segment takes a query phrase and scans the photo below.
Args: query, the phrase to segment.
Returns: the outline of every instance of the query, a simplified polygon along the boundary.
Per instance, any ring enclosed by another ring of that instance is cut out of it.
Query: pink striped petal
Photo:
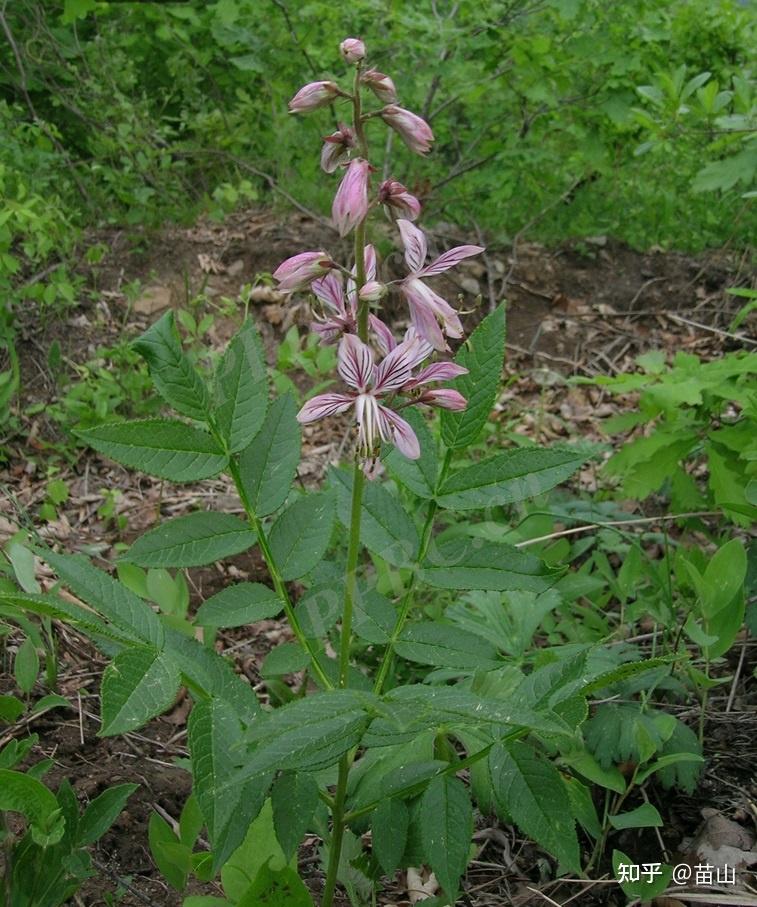
[[[395,445],[402,454],[410,459],[418,459],[421,453],[419,441],[412,427],[395,412],[379,404],[378,408],[381,420],[384,424],[384,428],[390,427]]]
[[[303,424],[315,421],[325,417],[346,411],[354,402],[354,397],[343,394],[332,393],[315,396],[303,406],[297,415],[297,420]]]
[[[464,410],[467,406],[467,401],[457,390],[446,388],[438,388],[424,391],[418,402],[455,411],[459,411]]]
[[[423,369],[408,383],[408,388],[412,388],[436,381],[450,380],[464,374],[469,373],[467,369],[452,362],[435,362]]]
[[[398,390],[411,379],[412,369],[419,363],[419,353],[425,352],[425,346],[421,340],[414,336],[398,345],[385,357],[377,367],[374,374],[374,393],[383,394]]]
[[[374,361],[373,354],[369,347],[365,344],[354,334],[346,334],[340,343],[338,351],[338,371],[344,381],[355,389],[362,392],[366,390],[374,369]]]
[[[375,281],[377,272],[377,262],[375,249],[372,244],[366,244],[364,252],[364,257],[366,277],[366,282]]]
[[[397,346],[397,342],[388,326],[376,316],[372,312],[369,316],[369,325],[374,337],[376,345],[383,356],[385,356]]]
[[[399,228],[404,249],[406,262],[412,273],[416,274],[423,267],[427,254],[427,244],[425,234],[410,221],[403,219],[398,219],[397,224]]]
[[[481,253],[485,251],[484,247],[473,245],[462,245],[451,249],[441,255],[426,267],[419,271],[417,276],[423,276],[425,277],[438,275],[456,266],[465,259]]]
[[[330,309],[334,312],[342,316],[346,315],[344,291],[341,275],[332,272],[322,278],[313,281],[311,288],[316,297]]]

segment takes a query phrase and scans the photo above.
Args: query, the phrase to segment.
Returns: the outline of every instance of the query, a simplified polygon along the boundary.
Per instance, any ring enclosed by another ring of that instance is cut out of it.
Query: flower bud
[[[290,113],[299,113],[308,112],[330,104],[341,93],[337,83],[330,81],[318,81],[306,85],[297,92],[288,105]]]
[[[273,273],[273,278],[279,282],[279,290],[285,292],[306,289],[314,279],[322,276],[335,267],[334,263],[325,251],[306,251],[298,254],[284,261]]]
[[[337,131],[328,136],[324,136],[324,144],[321,155],[321,168],[328,173],[333,173],[340,164],[344,163],[348,160],[350,150],[355,147],[354,132],[345,124],[340,123]]]
[[[395,130],[410,149],[416,153],[423,154],[429,151],[434,138],[431,129],[424,119],[409,111],[396,105],[388,105],[381,112],[381,116],[385,123]]]
[[[368,69],[361,74],[361,82],[371,90],[382,103],[387,104],[394,104],[397,100],[397,92],[393,80],[388,76],[375,69]]]
[[[363,41],[357,38],[348,38],[340,43],[340,51],[345,61],[349,64],[357,63],[365,57],[366,49]]]
[[[350,163],[334,199],[332,210],[333,221],[341,237],[345,236],[359,223],[366,217],[369,208],[368,197],[368,185],[370,165],[365,159],[356,159]]]
[[[374,280],[364,284],[359,291],[358,295],[361,301],[375,302],[379,300],[386,294],[387,290],[386,286],[380,282]]]
[[[379,188],[378,201],[387,208],[387,213],[391,213],[388,209],[393,209],[395,213],[404,219],[415,220],[419,216],[421,208],[419,200],[408,191],[404,185],[397,181],[389,179],[383,182]]]

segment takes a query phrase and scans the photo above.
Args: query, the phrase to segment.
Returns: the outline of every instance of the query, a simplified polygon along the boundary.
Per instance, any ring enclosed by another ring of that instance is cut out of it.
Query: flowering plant
[[[298,90],[289,105],[293,114],[307,113],[333,103],[351,107],[351,121],[324,138],[321,167],[339,180],[331,215],[338,234],[353,237],[353,261],[344,266],[323,249],[303,251],[282,263],[273,274],[282,292],[310,292],[318,304],[312,327],[324,344],[338,344],[338,370],[344,389],[314,396],[298,410],[290,395],[271,400],[264,353],[251,320],[233,337],[210,377],[201,374],[182,348],[171,312],[161,318],[136,343],[164,400],[182,417],[109,424],[81,433],[88,445],[125,465],[174,482],[197,482],[226,472],[238,495],[245,518],[210,509],[166,520],[130,545],[115,579],[80,557],[41,551],[72,595],[16,596],[27,609],[68,621],[92,637],[112,659],[101,684],[103,736],[130,732],[172,706],[182,685],[194,701],[187,728],[193,785],[188,836],[163,830],[160,846],[167,862],[207,879],[220,872],[228,904],[289,903],[312,903],[292,860],[306,832],[323,840],[322,907],[331,907],[340,882],[353,899],[402,867],[426,865],[442,891],[438,904],[454,903],[470,854],[475,804],[518,823],[571,872],[580,869],[575,818],[585,816],[581,781],[566,782],[546,754],[577,749],[587,694],[612,681],[583,649],[548,653],[528,675],[510,657],[508,643],[493,635],[481,611],[445,608],[462,591],[492,596],[495,610],[516,595],[538,612],[560,576],[536,555],[502,541],[503,508],[542,493],[567,478],[585,459],[575,448],[507,449],[467,464],[459,455],[479,439],[498,394],[505,346],[503,306],[486,316],[450,361],[448,340],[463,341],[461,317],[429,282],[483,249],[463,244],[428,260],[428,239],[418,225],[422,202],[393,177],[378,181],[370,161],[366,127],[372,122],[395,130],[414,153],[428,153],[434,134],[421,118],[400,106],[392,78],[367,66],[364,42],[348,37],[339,50],[355,75],[350,89],[322,80]],[[256,546],[271,582],[238,582],[202,602],[192,625],[152,610],[140,570],[203,567]],[[323,490],[295,489],[302,425],[350,412],[357,439],[351,469],[334,467]],[[295,641],[276,648],[262,667],[262,684],[253,689],[212,646],[218,630],[252,624],[284,613]],[[368,218],[382,210],[395,220],[408,271],[400,281],[383,281],[375,248],[367,240]],[[382,300],[395,289],[407,305],[410,325],[399,340],[382,315]],[[297,696],[277,679],[304,671]],[[212,853],[192,849],[203,825]],[[384,106],[364,112],[363,91]],[[361,838],[370,831],[370,850],[361,855]],[[432,603],[443,619],[431,620],[425,605]],[[271,838],[261,859],[261,834]]]

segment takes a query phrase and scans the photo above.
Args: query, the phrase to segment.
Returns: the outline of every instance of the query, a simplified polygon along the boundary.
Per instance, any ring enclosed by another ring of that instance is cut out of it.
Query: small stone
[[[172,295],[170,287],[160,286],[153,286],[145,289],[141,296],[134,303],[133,310],[136,314],[151,315],[170,307],[172,303]]]
[[[479,281],[471,277],[463,277],[460,282],[462,287],[465,292],[475,296],[480,295],[481,291]]]
[[[240,258],[232,262],[227,266],[226,270],[228,275],[232,277],[236,277],[242,274],[244,270],[245,266],[244,260]]]

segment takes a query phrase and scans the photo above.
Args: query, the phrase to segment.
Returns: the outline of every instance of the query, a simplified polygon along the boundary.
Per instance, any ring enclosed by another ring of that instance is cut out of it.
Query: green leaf
[[[574,817],[584,830],[595,839],[601,837],[602,827],[597,814],[590,789],[575,778],[567,776],[562,776],[562,780],[565,786],[571,805]]]
[[[136,647],[119,653],[106,669],[103,675],[101,691],[102,726],[99,736],[112,736],[134,730],[170,707],[174,702],[180,686],[179,670],[174,661],[163,652],[147,647]]]
[[[284,580],[296,579],[307,573],[321,561],[330,541],[334,520],[334,496],[326,491],[307,495],[298,499],[279,516],[272,527],[269,536],[269,543],[274,560]]]
[[[190,418],[203,422],[207,419],[210,406],[208,392],[205,384],[188,357],[182,350],[180,338],[176,328],[173,311],[168,311],[131,345],[148,363],[153,381],[159,393],[176,411]]]
[[[652,774],[677,764],[684,763],[694,763],[699,769],[704,763],[704,758],[699,754],[688,752],[678,752],[662,756],[636,774],[635,783],[638,785],[642,784]]]
[[[620,829],[654,827],[662,827],[663,821],[657,809],[651,804],[646,802],[635,809],[624,813],[609,816],[608,819],[613,828]]]
[[[602,767],[588,750],[582,749],[561,758],[563,762],[594,783],[621,794],[626,791],[626,783],[622,774],[616,766],[612,765],[607,768]]]
[[[319,802],[318,786],[312,774],[301,772],[288,772],[279,776],[271,791],[271,798],[276,836],[288,861],[294,856],[302,839],[309,828]]]
[[[367,590],[360,588],[354,607],[353,618],[353,630],[361,639],[374,644],[382,645],[388,642],[396,622],[397,614],[393,605],[387,598],[374,590]]]
[[[473,830],[473,812],[467,788],[458,778],[448,775],[439,775],[430,782],[422,798],[420,808],[421,836],[426,857],[445,893],[452,899],[457,895],[459,880],[467,866]]]
[[[344,596],[342,583],[333,581],[328,583],[319,584],[307,590],[295,607],[295,615],[305,636],[311,639],[316,639],[324,637],[328,631],[334,627],[341,615]]]
[[[164,631],[159,619],[152,609],[134,593],[103,571],[95,567],[83,556],[59,554],[45,550],[39,553],[53,568],[61,579],[75,595],[102,615],[129,638],[143,641],[160,649],[164,641]],[[73,617],[77,612],[70,612]]]
[[[191,852],[189,848],[181,844],[168,823],[157,812],[152,812],[148,824],[148,842],[152,856],[160,872],[172,887],[181,892],[185,887],[191,867]]]
[[[213,698],[196,703],[190,714],[188,725],[188,737],[192,763],[193,789],[202,813],[213,849],[213,864],[216,869],[224,864],[244,839],[249,824],[261,809],[270,781],[268,777],[244,784],[237,784],[232,781],[244,755],[242,727],[232,707],[224,701]]]
[[[40,661],[34,643],[27,636],[19,647],[14,660],[14,675],[16,682],[23,693],[29,694],[34,686],[39,673]]]
[[[501,305],[486,317],[461,347],[455,358],[456,363],[468,369],[468,373],[454,380],[454,387],[467,399],[467,407],[463,412],[442,411],[441,418],[442,439],[447,448],[457,449],[469,446],[477,439],[487,420],[493,407],[500,387],[505,347],[505,306]]]
[[[4,694],[0,696],[0,720],[4,721],[8,723],[12,723],[16,721],[24,711],[24,706],[23,702],[13,695],[8,694]]]
[[[143,420],[130,422],[111,423],[75,433],[92,448],[124,465],[177,483],[194,482],[217,475],[227,466],[228,458],[208,433],[178,421],[166,420]]]
[[[77,844],[81,846],[92,844],[99,840],[108,830],[124,808],[129,797],[138,788],[137,784],[125,783],[107,789],[88,805],[79,823],[77,837]]]
[[[468,669],[495,670],[503,665],[497,657],[496,649],[480,637],[454,626],[427,621],[408,625],[403,631],[399,640],[395,643],[394,648],[399,656],[410,661],[442,667]]]
[[[401,799],[388,797],[382,800],[371,816],[372,840],[372,852],[387,875],[391,876],[399,866],[407,843],[409,820],[409,810]]]
[[[662,755],[657,761],[657,766],[656,770],[659,774],[659,780],[666,789],[677,786],[689,794],[693,794],[702,771],[702,763],[678,760],[674,763],[659,764],[669,755],[691,755],[702,758],[702,748],[698,738],[694,731],[678,719],[672,733],[660,751]]]
[[[310,663],[310,655],[298,642],[292,641],[279,644],[266,655],[260,667],[260,676],[265,679],[290,674],[303,669]]]
[[[478,539],[456,538],[439,543],[420,567],[420,579],[435,588],[467,590],[471,589],[501,591],[516,590],[543,592],[552,585],[556,578],[539,558],[508,545],[484,542]]]
[[[266,864],[260,868],[252,885],[237,903],[237,907],[313,907],[313,901],[309,891],[295,870],[288,866],[275,870],[270,868],[270,864]]]
[[[400,501],[379,483],[367,483],[364,488],[362,505],[360,533],[363,544],[372,552],[395,566],[405,566],[411,564],[417,555],[419,540],[415,525]],[[344,471],[333,470],[331,474],[337,485],[338,514],[341,522],[348,530],[351,521],[352,477]]]
[[[219,362],[214,379],[214,413],[217,426],[231,453],[240,451],[247,447],[260,429],[266,414],[268,403],[267,369],[261,343],[252,321],[248,319],[230,342]]]
[[[12,540],[5,546],[4,551],[11,564],[16,579],[24,592],[32,594],[39,594],[41,590],[39,584],[35,578],[35,568],[33,552],[24,545]]]
[[[181,567],[204,566],[242,552],[254,545],[257,538],[256,533],[246,524],[231,514],[209,511],[193,513],[166,521],[143,535],[134,543],[126,554],[125,559],[142,567]]]
[[[513,741],[506,745],[496,745],[490,752],[489,765],[495,799],[499,808],[518,825],[520,829],[557,858],[561,868],[580,873],[580,855],[570,801],[559,774],[552,764],[523,742]]]
[[[42,847],[58,843],[65,832],[65,821],[61,813],[57,799],[45,785],[28,774],[7,769],[0,769],[0,811],[10,811],[20,813],[30,821],[33,840]]]
[[[264,619],[275,617],[283,607],[281,600],[273,590],[261,584],[244,582],[229,586],[205,601],[197,612],[195,623],[201,626],[231,628],[251,624]]]
[[[62,24],[68,24],[74,22],[75,20],[85,18],[87,14],[97,8],[97,0],[64,0],[64,5],[61,20]]]
[[[586,454],[575,449],[554,447],[550,448],[526,447],[505,452],[464,469],[448,477],[436,498],[441,507],[456,510],[469,510],[514,503],[535,497],[563,482],[585,462]]]
[[[180,842],[191,849],[193,848],[199,834],[204,826],[204,819],[196,797],[192,794],[187,798],[181,812],[179,820],[179,838]]]
[[[260,517],[273,513],[284,503],[290,491],[300,457],[301,443],[301,430],[296,418],[297,406],[291,394],[287,394],[276,399],[270,407],[260,430],[240,455],[239,466],[243,488],[253,511]]]
[[[286,866],[286,859],[275,834],[273,815],[271,802],[268,798],[262,805],[257,816],[245,831],[243,841],[223,867],[221,877],[225,893],[237,904],[250,888],[263,866],[268,866],[275,871]]]
[[[698,591],[702,597],[701,604],[704,617],[711,618],[724,608],[732,604],[733,600],[742,590],[747,571],[747,560],[745,548],[741,540],[735,537],[720,547],[709,561],[703,577],[703,584]]]
[[[392,446],[382,451],[382,460],[392,478],[399,482],[420,497],[429,499],[434,496],[438,472],[437,444],[428,427],[427,422],[422,413],[414,409],[408,409],[403,412],[403,416],[415,432],[420,444],[421,454],[417,460],[409,459]]]

